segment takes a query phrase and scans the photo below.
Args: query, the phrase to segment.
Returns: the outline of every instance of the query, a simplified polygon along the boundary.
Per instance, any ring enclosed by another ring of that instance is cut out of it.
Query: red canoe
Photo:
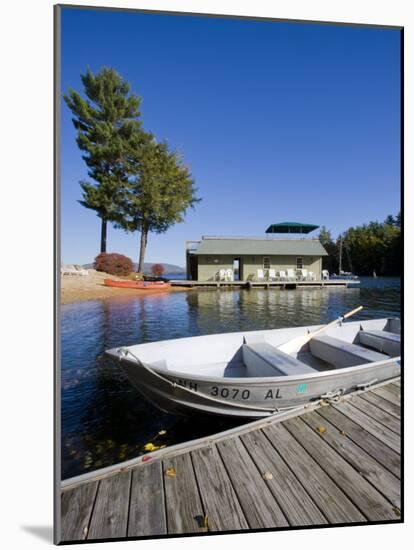
[[[145,290],[155,290],[166,289],[170,288],[171,284],[163,281],[145,281],[121,280],[123,281],[108,279],[104,279],[104,283],[106,286],[123,288],[127,288]]]

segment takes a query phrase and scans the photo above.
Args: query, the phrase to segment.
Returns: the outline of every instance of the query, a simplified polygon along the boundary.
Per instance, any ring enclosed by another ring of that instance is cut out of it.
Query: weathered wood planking
[[[211,445],[207,447],[197,450],[192,453],[193,462],[196,475],[206,516],[208,517],[208,527],[210,531],[222,531],[250,529],[239,502],[236,494],[219,455],[215,445]]]
[[[387,400],[395,404],[399,407],[400,407],[400,397],[397,396],[395,392],[389,390],[389,385],[386,386],[384,386],[371,390],[373,391],[369,393],[374,393],[374,394],[382,397],[382,398]]]
[[[299,481],[304,487],[315,503],[330,523],[343,523],[360,522],[366,520],[366,518],[335,483],[331,479],[312,457],[305,450],[289,432],[283,424],[274,424],[262,430],[266,435],[275,447],[279,450],[282,457],[289,466]]]
[[[87,539],[114,538],[125,537],[127,534],[127,526],[129,501],[131,478],[131,471],[120,473],[102,480],[100,482],[92,515]]]
[[[400,419],[395,417],[387,412],[381,409],[377,406],[365,400],[358,396],[353,398],[348,402],[366,414],[395,433],[400,434],[401,428],[401,424]]]
[[[167,534],[167,529],[165,505],[162,466],[162,462],[155,462],[143,468],[135,468],[132,472],[128,528],[127,532],[128,536],[151,536]]]
[[[322,418],[328,421],[342,432],[346,433],[346,435],[398,478],[400,478],[400,455],[382,442],[373,435],[365,430],[364,427],[355,422],[337,410],[332,407],[322,407],[317,412]],[[320,423],[323,424],[323,419]]]
[[[340,431],[333,425],[327,422],[323,422],[325,429],[322,434],[319,430],[321,426],[320,416],[315,413],[303,415],[302,419],[317,435],[326,444],[327,444],[352,466],[356,472],[368,481],[391,502],[393,506],[400,507],[400,480],[383,467],[360,447],[355,444],[345,433]]]
[[[209,441],[146,464],[134,465],[129,470],[113,472],[65,489],[62,493],[61,542],[129,537],[147,537],[167,534],[198,533],[209,531],[232,531],[261,528],[360,522],[368,520],[399,520],[400,484],[399,385],[389,384],[343,401],[288,419],[271,421],[268,425],[253,426],[249,432],[244,426],[242,434],[234,433],[221,437],[215,444]]]
[[[336,403],[332,405],[334,408],[341,412],[352,420],[364,427],[365,431],[373,435],[392,449],[398,453],[400,453],[401,442],[400,441],[400,436],[396,434],[361,411],[347,402],[340,403]]]
[[[168,527],[168,532],[171,534],[204,532],[208,529],[204,525],[204,511],[201,502],[190,453],[186,453],[163,461],[164,478]]]
[[[291,469],[283,460],[279,454],[261,430],[259,430],[243,435],[241,438],[270,490],[282,509],[290,525],[294,526],[315,525],[321,525],[329,523],[325,517],[310,497]]]
[[[287,520],[280,507],[271,493],[256,466],[240,439],[237,437],[230,440],[220,442],[217,446],[228,474],[250,527],[255,529],[260,528],[285,527],[289,525]]]
[[[368,392],[360,395],[361,398],[367,401],[381,409],[390,415],[400,419],[401,415],[400,408],[396,403],[391,402],[372,392]]]
[[[63,492],[61,500],[61,517],[62,515],[61,538],[62,541],[71,541],[82,540],[86,538],[88,533],[90,519],[98,487],[98,481],[94,481]]]
[[[294,418],[284,423],[287,428],[323,469],[337,484],[352,501],[358,503],[358,507],[368,520],[375,521],[389,519],[393,513],[393,506],[368,482],[338,453],[328,445],[321,445],[320,436],[305,423],[303,419],[299,418]]]

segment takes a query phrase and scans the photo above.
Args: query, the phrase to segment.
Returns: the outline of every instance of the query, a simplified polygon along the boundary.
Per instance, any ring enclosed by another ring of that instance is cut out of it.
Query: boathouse
[[[316,280],[322,280],[322,257],[328,254],[317,237],[304,237],[319,226],[293,222],[284,222],[268,226],[265,237],[241,237],[203,236],[200,241],[187,241],[186,246],[186,261],[187,279],[199,281],[219,281],[223,273],[230,274],[231,280],[236,281],[255,281],[263,279],[268,280],[274,277],[288,276],[296,278],[311,277]],[[286,234],[284,238],[279,237],[274,234]]]

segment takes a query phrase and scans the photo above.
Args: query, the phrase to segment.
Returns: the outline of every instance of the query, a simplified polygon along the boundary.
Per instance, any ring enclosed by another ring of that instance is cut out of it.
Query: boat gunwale
[[[116,358],[119,362],[125,361],[139,368],[142,362],[147,368],[153,371],[157,374],[165,378],[172,376],[178,378],[189,378],[193,380],[215,383],[216,384],[226,382],[227,385],[232,384],[232,385],[252,383],[258,386],[262,385],[269,385],[269,383],[276,383],[280,386],[280,382],[295,382],[299,380],[311,380],[314,378],[328,378],[336,374],[349,373],[386,365],[401,361],[401,356],[391,357],[383,360],[342,368],[335,368],[325,371],[316,371],[313,373],[267,377],[211,377],[188,373],[181,371],[165,370],[142,361],[138,362],[135,359],[131,360],[124,356],[114,355],[112,357]],[[108,350],[108,354],[114,350]]]

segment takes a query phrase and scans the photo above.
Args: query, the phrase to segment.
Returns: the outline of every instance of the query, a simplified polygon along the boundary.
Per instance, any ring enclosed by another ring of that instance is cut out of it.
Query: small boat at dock
[[[133,289],[146,290],[158,290],[169,289],[171,285],[167,282],[161,281],[145,281],[141,280],[137,281],[129,280],[122,280],[104,279],[104,283],[106,286],[113,287]]]
[[[345,316],[325,325],[207,335],[108,349],[107,354],[118,361],[132,384],[146,399],[165,412],[188,415],[197,412],[234,417],[259,418],[322,399],[336,399],[345,394],[400,376],[400,320],[396,318],[344,322]]]

